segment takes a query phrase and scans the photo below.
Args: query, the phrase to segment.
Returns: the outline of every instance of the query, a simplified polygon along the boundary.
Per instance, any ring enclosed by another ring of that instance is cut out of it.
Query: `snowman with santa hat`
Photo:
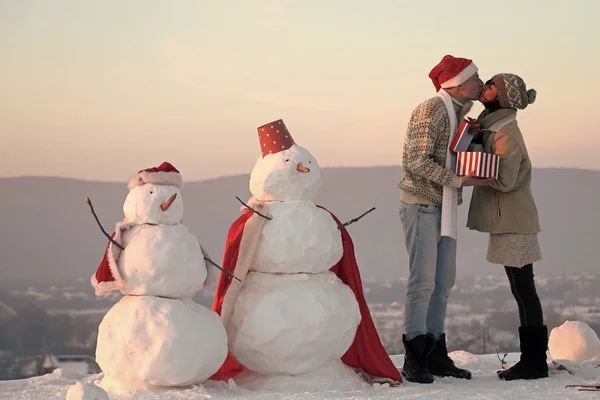
[[[181,192],[183,181],[180,172],[167,161],[158,167],[141,170],[129,182],[129,192],[123,206],[124,220],[118,223],[110,240],[103,259],[91,281],[97,295],[106,295],[116,290],[125,295],[106,314],[99,327],[96,354],[96,360],[104,374],[102,386],[116,390],[182,386],[203,382],[218,370],[227,356],[227,339],[223,324],[217,314],[192,300],[193,295],[203,287],[207,274],[204,255],[196,238],[183,223],[183,202]]]
[[[228,233],[222,267],[242,280],[234,281],[228,274],[221,272],[212,309],[220,314],[227,331],[230,355],[213,380],[234,379],[239,385],[251,389],[283,389],[301,382],[307,384],[302,390],[323,389],[366,385],[365,381],[398,384],[403,379],[382,346],[363,295],[362,284],[351,239],[344,225],[330,212],[314,203],[321,184],[320,168],[316,160],[308,150],[296,144],[282,119],[257,128],[262,153],[251,174],[249,188],[253,197],[242,208],[243,214],[232,225]]]

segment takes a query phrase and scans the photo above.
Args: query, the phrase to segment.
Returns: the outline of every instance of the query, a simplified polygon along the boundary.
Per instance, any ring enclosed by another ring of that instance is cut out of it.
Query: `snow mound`
[[[106,376],[102,386],[106,388],[121,388],[156,386],[181,386],[202,382],[214,374],[222,364],[227,354],[227,340],[225,330],[221,321],[217,314],[200,305],[190,301],[167,299],[150,296],[125,296],[109,310],[100,325],[96,353],[96,360]]]
[[[78,382],[67,389],[66,400],[109,400],[108,394],[101,388],[93,384],[86,383]]]
[[[264,375],[251,372],[246,370],[235,379],[235,384],[241,388],[253,391],[286,392],[295,393],[337,390],[364,390],[372,387],[364,380],[351,368],[343,364],[340,359],[335,361],[314,371],[311,371],[301,375]]]
[[[567,360],[575,362],[582,362],[591,360],[600,357],[600,340],[597,335],[586,322],[579,321],[567,321],[562,325],[552,330],[549,337],[549,350],[552,358]]]

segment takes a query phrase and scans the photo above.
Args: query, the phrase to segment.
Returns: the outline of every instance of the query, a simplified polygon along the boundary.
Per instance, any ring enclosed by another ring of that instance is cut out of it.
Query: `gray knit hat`
[[[533,89],[527,90],[523,79],[516,75],[507,73],[502,73],[493,76],[492,79],[497,90],[499,103],[502,108],[510,108],[525,109],[530,104],[535,102],[537,92]]]

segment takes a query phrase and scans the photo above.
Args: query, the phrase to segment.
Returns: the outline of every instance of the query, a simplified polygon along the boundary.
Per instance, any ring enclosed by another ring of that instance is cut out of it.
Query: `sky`
[[[322,167],[399,165],[408,118],[415,105],[436,94],[427,73],[446,54],[473,59],[484,80],[501,71],[519,74],[538,94],[536,102],[517,116],[535,167],[568,167],[600,169],[600,114],[595,103],[600,87],[600,23],[600,2],[593,0],[416,1],[390,0],[355,1],[321,0],[283,1],[255,0],[162,0],[92,1],[70,0],[0,0],[0,176],[58,176],[95,180],[126,181],[139,170],[168,161],[181,171],[185,180],[200,180],[235,174],[249,174],[260,154],[257,126],[282,118],[298,144],[310,150]],[[482,107],[476,104],[471,113],[475,117]]]

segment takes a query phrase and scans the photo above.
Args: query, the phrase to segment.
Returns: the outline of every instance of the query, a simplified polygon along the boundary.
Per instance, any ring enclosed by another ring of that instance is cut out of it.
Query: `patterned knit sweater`
[[[462,202],[462,180],[452,171],[445,169],[446,155],[451,135],[449,118],[446,108],[442,99],[437,96],[425,101],[416,108],[411,115],[404,144],[402,161],[405,175],[398,186],[402,190],[413,196],[425,199],[436,204],[442,204],[443,185],[452,186],[458,189],[457,198],[459,206]],[[459,121],[466,112],[462,111],[458,117]]]

